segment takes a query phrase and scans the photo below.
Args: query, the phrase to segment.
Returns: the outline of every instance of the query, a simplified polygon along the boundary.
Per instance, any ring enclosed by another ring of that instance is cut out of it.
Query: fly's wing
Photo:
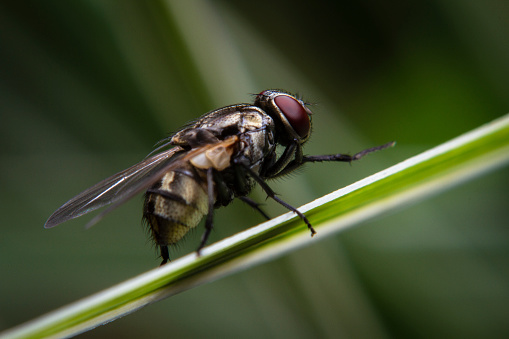
[[[107,205],[114,203],[111,207],[106,210],[93,219],[87,226],[91,226],[101,219],[104,215],[128,200],[135,195],[151,186],[167,172],[178,165],[178,159],[182,157],[175,154],[184,149],[178,146],[171,149],[146,159],[139,163],[102,181],[81,193],[67,202],[52,214],[45,224],[45,228],[50,228],[64,222],[78,217]]]

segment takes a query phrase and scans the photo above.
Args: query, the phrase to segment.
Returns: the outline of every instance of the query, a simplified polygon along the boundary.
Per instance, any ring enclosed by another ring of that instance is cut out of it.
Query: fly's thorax
[[[208,200],[207,191],[202,179],[194,174],[189,165],[188,168],[184,168],[166,173],[159,182],[147,191],[145,200],[144,217],[147,221],[149,225],[154,239],[158,245],[164,245],[173,244],[180,240],[189,230],[197,226],[202,218],[208,211]]]
[[[263,162],[275,152],[276,144],[274,138],[274,126],[271,122],[270,124],[265,124],[264,128],[252,130],[245,133],[241,136],[241,140],[242,148],[238,155],[246,159],[250,165],[251,168],[254,172],[259,174],[259,169]]]
[[[176,145],[195,147],[193,145],[201,143],[196,138],[204,139],[201,144],[213,143],[213,138],[217,138],[217,141],[224,140],[231,136],[239,136],[242,140],[242,135],[255,131],[274,130],[274,123],[273,119],[258,107],[246,104],[240,104],[238,105],[228,106],[208,113],[189,126],[176,133],[171,140],[171,144]],[[207,133],[200,133],[197,131],[207,131]]]

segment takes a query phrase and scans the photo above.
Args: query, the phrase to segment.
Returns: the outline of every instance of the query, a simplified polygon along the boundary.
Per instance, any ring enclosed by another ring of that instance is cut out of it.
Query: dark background
[[[141,160],[157,142],[193,118],[224,105],[252,101],[252,95],[268,88],[283,88],[314,104],[314,134],[305,151],[309,154],[351,152],[397,139],[398,146],[352,164],[316,164],[271,185],[287,201],[296,207],[506,114],[509,106],[509,4],[502,0],[334,1],[136,1],[47,1],[0,2],[0,273],[0,330],[9,328],[155,267],[160,260],[141,224],[142,197],[135,198],[88,231],[84,229],[87,216],[47,231],[42,227],[47,217],[69,198],[106,177]],[[492,338],[509,336],[509,293],[508,168],[504,168],[412,207],[357,227],[267,264],[178,295],[81,336],[97,338],[184,337],[210,336],[225,337],[445,338]],[[262,221],[261,217],[239,202],[217,212],[212,242]],[[201,228],[170,253],[174,258],[193,250],[198,244]],[[274,216],[285,211],[268,200],[266,210]],[[258,189],[252,197],[263,202],[264,196]]]

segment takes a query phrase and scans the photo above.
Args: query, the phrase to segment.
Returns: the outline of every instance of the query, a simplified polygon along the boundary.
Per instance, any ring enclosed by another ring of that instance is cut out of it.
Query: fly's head
[[[274,119],[278,135],[278,143],[284,146],[296,140],[301,145],[307,141],[311,133],[311,115],[312,113],[303,101],[288,93],[278,90],[265,90],[257,95],[254,104],[263,110]]]

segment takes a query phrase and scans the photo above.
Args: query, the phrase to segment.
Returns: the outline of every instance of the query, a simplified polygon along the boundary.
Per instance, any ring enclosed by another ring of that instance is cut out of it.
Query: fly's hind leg
[[[166,246],[160,246],[160,250],[162,261],[160,265],[161,266],[165,264],[169,261],[170,261],[169,255],[168,246],[164,245]]]

